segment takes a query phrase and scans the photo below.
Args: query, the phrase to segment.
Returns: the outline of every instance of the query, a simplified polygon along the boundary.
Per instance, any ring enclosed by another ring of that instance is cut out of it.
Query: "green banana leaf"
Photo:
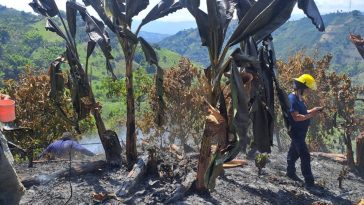
[[[211,158],[209,165],[204,176],[204,184],[206,188],[211,190],[214,189],[216,182],[216,178],[219,176],[223,169],[223,163],[218,165],[217,160],[221,158],[221,153],[217,151],[217,152],[212,155]]]

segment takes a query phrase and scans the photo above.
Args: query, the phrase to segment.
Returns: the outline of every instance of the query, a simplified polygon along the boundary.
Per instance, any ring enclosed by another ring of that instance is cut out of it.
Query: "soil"
[[[364,178],[349,172],[343,182],[343,188],[339,188],[337,179],[343,167],[334,161],[313,157],[311,164],[319,188],[313,189],[306,189],[302,183],[290,180],[285,176],[286,162],[286,153],[280,153],[276,150],[272,151],[269,162],[263,170],[263,174],[259,176],[253,160],[249,160],[246,166],[224,170],[224,174],[217,179],[215,189],[208,194],[198,194],[192,189],[179,201],[172,203],[177,204],[283,204],[301,205],[312,204],[336,204],[348,205],[355,204],[364,197]],[[116,197],[112,194],[117,192],[128,173],[125,166],[120,169],[101,168],[93,172],[78,176],[71,176],[72,196],[68,204],[163,204],[182,183],[187,174],[191,169],[196,170],[197,164],[197,153],[192,153],[191,157],[181,160],[175,160],[171,154],[163,156],[164,160],[160,162],[159,169],[161,177],[148,175],[136,186],[131,194],[121,197]],[[56,178],[50,177],[52,173],[68,167],[68,162],[51,162],[49,163],[35,164],[35,168],[27,168],[25,164],[16,164],[16,170],[22,179],[33,176],[43,176],[45,179],[43,184],[30,187],[23,197],[20,204],[50,204],[54,205],[65,204],[71,193],[68,176]],[[94,201],[93,193],[111,193],[109,198],[101,202]],[[88,163],[84,158],[81,163],[78,159],[71,166],[76,167],[83,163]],[[297,161],[297,175],[303,179]],[[104,156],[97,156],[98,160]]]

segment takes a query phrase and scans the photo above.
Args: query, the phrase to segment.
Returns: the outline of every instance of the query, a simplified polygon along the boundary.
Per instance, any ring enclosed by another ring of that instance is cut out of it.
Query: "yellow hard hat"
[[[299,82],[305,85],[312,90],[317,90],[317,88],[315,80],[310,74],[304,74],[297,78],[294,78],[294,80]]]

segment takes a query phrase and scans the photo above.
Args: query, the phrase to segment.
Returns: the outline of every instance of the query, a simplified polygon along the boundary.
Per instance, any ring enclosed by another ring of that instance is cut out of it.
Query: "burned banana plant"
[[[161,125],[163,116],[163,77],[163,71],[158,64],[157,56],[153,48],[142,38],[138,36],[142,27],[150,22],[168,15],[182,8],[186,5],[186,0],[161,0],[145,17],[134,33],[131,29],[133,18],[141,12],[146,9],[149,4],[149,0],[128,0],[124,1],[114,0],[107,0],[103,1],[99,0],[83,0],[85,5],[93,7],[99,15],[102,20],[116,35],[122,48],[125,59],[127,99],[127,120],[126,125],[127,129],[126,140],[126,154],[129,168],[131,168],[137,159],[136,142],[135,112],[133,84],[133,62],[136,49],[139,43],[140,43],[146,59],[149,64],[154,64],[157,68],[156,80],[157,96],[159,103],[159,112],[157,115],[156,124]]]
[[[68,82],[66,85],[65,82],[64,75],[61,69],[61,65],[66,62],[66,59],[62,56],[56,59],[50,64],[48,73],[50,77],[51,90],[50,91],[49,96],[53,101],[54,106],[56,107],[58,112],[60,113],[67,122],[71,124],[78,129],[78,124],[77,117],[69,117],[64,110],[60,101],[64,93],[65,87],[70,88],[71,86],[70,84],[71,80],[68,80]],[[76,110],[76,108],[73,109]]]
[[[349,36],[349,40],[350,39],[357,49],[359,53],[362,57],[364,60],[364,41],[360,35],[351,34],[350,32]]]
[[[73,1],[66,1],[66,8],[67,26],[54,1],[54,0],[45,1],[41,0],[33,0],[30,4],[34,11],[42,15],[47,17],[46,30],[53,32],[65,40],[66,44],[66,50],[62,57],[52,62],[50,67],[51,87],[50,97],[54,100],[55,104],[60,108],[58,99],[58,95],[62,92],[63,87],[60,86],[61,78],[61,63],[67,63],[70,69],[67,86],[71,91],[73,108],[76,114],[74,119],[67,119],[72,122],[77,126],[78,122],[83,119],[91,113],[93,114],[101,141],[105,151],[107,161],[110,165],[117,166],[121,166],[121,148],[119,140],[115,132],[106,129],[100,113],[100,107],[93,95],[88,75],[88,61],[97,43],[99,45],[106,59],[106,67],[115,79],[109,59],[113,59],[111,52],[111,48],[109,44],[109,39],[103,23],[92,16],[88,13],[85,7]],[[77,50],[75,37],[77,28],[76,23],[76,19],[78,12],[86,24],[86,32],[88,33],[90,41],[88,42],[86,61],[86,69],[82,66]],[[62,23],[63,29],[60,28],[57,21],[51,17],[58,16]]]
[[[272,142],[274,111],[274,81],[278,85],[274,77],[275,56],[269,46],[271,41],[270,34],[282,25],[289,19],[295,4],[299,1],[299,8],[303,9],[320,31],[325,30],[321,17],[313,0],[294,0],[288,2],[284,0],[260,0],[256,1],[244,0],[207,0],[207,13],[199,9],[200,1],[186,0],[188,10],[195,18],[200,36],[202,45],[207,47],[211,65],[205,71],[206,76],[209,80],[210,86],[210,93],[208,93],[208,103],[212,106],[211,110],[230,110],[222,107],[229,107],[228,102],[233,111],[227,114],[219,113],[214,115],[229,116],[224,118],[227,128],[226,132],[220,132],[220,138],[227,138],[227,140],[216,140],[222,142],[229,141],[226,146],[218,144],[211,157],[211,141],[215,134],[211,132],[211,119],[215,119],[211,114],[207,116],[200,152],[196,185],[198,190],[203,190],[207,188],[213,188],[215,179],[219,174],[223,163],[233,159],[242,149],[244,150],[248,142],[246,134],[249,122],[249,116],[252,118],[256,142],[260,151],[269,153]],[[230,95],[231,101],[221,100],[223,75],[230,76],[231,91]],[[240,23],[230,37],[226,38],[226,31],[236,9]],[[230,48],[236,44],[240,44],[241,49],[234,51],[231,56],[227,56]],[[255,77],[251,82],[245,82],[241,79],[243,75]],[[285,94],[281,91],[278,98],[283,100]],[[257,44],[263,41],[263,46],[257,50]],[[214,123],[219,126],[223,126],[223,123]]]

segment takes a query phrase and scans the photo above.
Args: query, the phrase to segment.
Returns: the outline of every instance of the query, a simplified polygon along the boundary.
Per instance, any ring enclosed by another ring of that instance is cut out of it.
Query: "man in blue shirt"
[[[301,163],[301,172],[304,177],[305,181],[305,185],[308,187],[314,186],[314,178],[311,170],[309,150],[305,141],[306,136],[310,123],[310,119],[318,114],[324,108],[320,107],[315,107],[312,109],[308,110],[304,102],[302,97],[304,93],[307,89],[316,90],[316,84],[315,80],[310,74],[304,74],[297,78],[294,79],[294,92],[288,95],[288,99],[290,107],[290,113],[289,120],[291,127],[290,131],[291,143],[288,153],[287,158],[287,176],[292,179],[296,181],[302,181],[296,174],[295,163],[300,157]]]
[[[84,147],[74,140],[72,140],[72,133],[68,132],[63,133],[63,134],[61,139],[56,141],[52,143],[40,154],[39,158],[41,158],[46,155],[51,155],[52,157],[67,158],[68,158],[71,153],[71,157],[77,153],[78,153],[89,156],[94,156],[95,154]]]

